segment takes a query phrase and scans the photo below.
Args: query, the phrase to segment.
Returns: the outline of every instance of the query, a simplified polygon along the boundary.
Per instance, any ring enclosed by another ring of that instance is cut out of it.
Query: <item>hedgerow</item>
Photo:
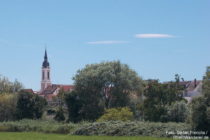
[[[98,135],[117,136],[147,136],[164,137],[168,137],[170,136],[166,134],[166,131],[188,131],[190,130],[190,126],[188,124],[182,123],[158,123],[144,122],[134,121],[130,122],[114,121],[110,121],[108,122],[98,122],[86,124],[82,126],[81,126],[72,133],[75,135]]]
[[[190,130],[190,126],[188,124],[182,123],[157,123],[145,122],[135,121],[125,122],[119,121],[97,122],[91,123],[87,122],[83,122],[75,124],[73,123],[61,123],[54,121],[32,120],[20,120],[22,121],[8,122],[4,122],[0,123],[0,131],[15,132],[32,132],[53,133],[63,134],[82,135],[94,135],[115,136],[145,136],[164,137],[168,137],[170,136],[166,134],[166,131],[185,131]]]

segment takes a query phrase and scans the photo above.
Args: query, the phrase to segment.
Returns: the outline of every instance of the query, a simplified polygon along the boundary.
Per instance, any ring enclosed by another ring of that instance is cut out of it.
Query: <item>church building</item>
[[[73,85],[69,85],[53,84],[51,82],[51,78],[50,76],[51,72],[50,67],[50,63],[48,61],[47,52],[45,49],[44,60],[42,64],[41,75],[41,88],[39,94],[39,95],[44,97],[49,101],[51,101],[55,95],[56,97],[60,91],[67,92],[73,91],[74,87]]]

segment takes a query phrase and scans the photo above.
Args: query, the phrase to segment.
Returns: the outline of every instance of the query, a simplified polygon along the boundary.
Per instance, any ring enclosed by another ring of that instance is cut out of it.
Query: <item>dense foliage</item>
[[[70,123],[62,124],[64,123],[59,123],[55,121],[50,121],[36,120],[22,119],[24,120],[17,121],[11,122],[13,121],[7,122],[1,122],[0,125],[0,132],[4,131],[11,132],[22,132],[26,131],[47,133],[57,133],[66,134],[71,132],[76,126],[75,124]]]
[[[189,131],[190,129],[189,125],[182,123],[157,123],[133,121],[131,122],[111,121],[107,122],[101,122],[95,123],[85,124],[77,129],[75,130],[73,134],[78,135],[99,135],[118,136],[146,136],[165,137],[170,137],[171,135],[166,134],[166,131],[172,131],[174,132],[178,130],[181,131]]]
[[[41,118],[42,115],[44,111],[44,108],[47,103],[45,99],[44,98],[32,93],[26,92],[20,92],[18,96],[17,107],[17,115],[18,119],[29,118],[33,119],[37,119]]]
[[[189,111],[189,109],[187,103],[184,101],[179,101],[178,103],[178,101],[172,104],[172,105],[167,107],[167,115],[168,121],[173,122],[185,122],[188,117]]]
[[[55,120],[61,122],[59,121],[64,121],[65,119],[64,112],[62,108],[63,107],[59,107],[59,108],[56,113],[54,118]]]
[[[60,123],[53,121],[30,120],[20,120],[22,121],[10,122],[4,122],[0,123],[0,132],[4,131],[11,132],[23,132],[25,131],[30,132],[55,133],[61,133],[77,135],[97,135],[118,136],[157,136],[155,137],[163,136],[168,137],[172,135],[166,135],[166,131],[174,131],[178,130],[181,131],[185,131],[190,130],[190,126],[184,123],[159,123],[141,122],[137,121],[129,122],[113,121],[92,123],[84,122],[75,124],[71,123]]]
[[[126,107],[122,107],[124,108],[116,108],[106,109],[104,115],[103,115],[97,120],[98,122],[111,121],[118,121],[116,120],[125,121],[130,121],[134,119],[133,112],[131,112],[130,108]]]
[[[16,110],[17,96],[14,94],[4,93],[6,94],[0,94],[0,121],[8,121],[15,120],[16,118]]]
[[[192,114],[191,118],[191,122],[192,128],[196,129],[197,130],[206,130],[209,125],[208,123],[206,111],[207,111],[206,101],[205,98],[201,97],[196,97],[198,98],[194,98],[191,103],[192,109],[191,116]]]
[[[210,104],[210,65],[209,68],[208,66],[204,77],[203,78],[203,83],[202,92],[204,96],[204,97],[206,100],[207,105],[209,108]]]
[[[202,91],[203,95],[199,97],[193,99],[191,103],[191,115],[190,119],[192,128],[196,130],[208,131],[208,135],[210,136],[210,67],[207,67],[206,73],[203,79],[203,84]]]
[[[145,120],[158,122],[159,121],[165,122],[168,121],[167,110],[167,106],[171,106],[174,102],[182,100],[182,91],[181,93],[182,87],[179,87],[179,76],[178,79],[176,74],[176,82],[163,83],[163,84],[155,80],[148,81],[148,84],[144,94],[145,95],[144,106],[143,108],[144,112],[144,118]]]
[[[132,70],[126,65],[122,64],[118,61],[114,62],[108,62],[97,64],[88,65],[83,69],[78,71],[74,78],[75,82],[75,88],[74,92],[66,96],[66,103],[68,107],[69,113],[69,120],[76,122],[82,120],[96,120],[103,113],[105,108],[120,107],[128,106],[130,102],[130,93],[135,94],[139,96],[142,92],[143,88],[143,84],[142,80],[138,76],[136,72]]]

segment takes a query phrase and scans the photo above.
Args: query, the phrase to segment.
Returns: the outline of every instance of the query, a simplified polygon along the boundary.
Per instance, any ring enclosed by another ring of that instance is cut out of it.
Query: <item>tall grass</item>
[[[0,123],[0,131],[15,132],[31,132],[29,131],[35,132],[52,133],[56,133],[67,134],[74,130],[74,129],[76,126],[76,124],[70,123],[59,123],[55,121],[51,121],[35,120],[31,120],[26,119],[22,120],[13,122],[4,122]]]

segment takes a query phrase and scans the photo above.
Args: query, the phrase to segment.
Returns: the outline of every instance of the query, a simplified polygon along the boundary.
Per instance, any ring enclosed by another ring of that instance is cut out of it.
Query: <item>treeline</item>
[[[24,92],[22,83],[16,80],[13,82],[9,81],[8,78],[1,76],[0,79],[0,121],[4,121],[19,120],[24,118],[33,119],[37,119],[41,118],[44,111],[44,107],[46,106],[47,102],[44,98],[34,94],[28,92]]]
[[[201,130],[209,132],[210,126],[210,76],[210,67],[208,67],[205,75],[203,81],[202,93],[200,97],[196,97],[189,103],[183,98],[183,94],[186,88],[180,85],[180,81],[181,77],[179,75],[175,75],[175,80],[167,83],[161,83],[157,80],[148,80],[146,81],[139,77],[136,72],[128,67],[128,65],[122,64],[118,61],[113,62],[105,62],[98,64],[94,64],[88,65],[84,68],[78,71],[77,72],[74,78],[75,84],[75,89],[73,92],[66,94],[65,101],[68,108],[68,121],[75,122],[79,122],[83,120],[92,121],[126,120],[137,120],[155,122],[182,122],[189,123],[193,130]]]
[[[175,74],[175,80],[167,83],[161,83],[157,80],[143,80],[134,70],[130,69],[128,65],[122,64],[118,61],[114,61],[112,62],[105,62],[97,64],[86,65],[86,67],[77,71],[77,72],[73,79],[74,81],[75,89],[71,92],[65,94],[62,90],[57,97],[59,104],[55,113],[54,119],[58,121],[64,121],[77,123],[82,121],[99,122],[116,120],[127,121],[139,121],[162,122],[164,123],[169,122],[184,122],[190,124],[193,130],[197,130],[210,131],[210,68],[209,66],[203,79],[202,95],[193,99],[191,103],[188,103],[183,97],[183,92],[186,88],[180,85],[180,76]],[[0,94],[0,121],[6,121],[26,118],[35,119],[40,119],[45,111],[49,112],[50,110],[46,108],[46,100],[38,95],[27,93],[20,90],[19,94]],[[64,115],[67,111],[68,116]],[[13,93],[13,91],[10,90],[10,93]]]
[[[0,94],[5,93],[16,93],[20,91],[23,87],[22,83],[21,83],[17,80],[13,81],[15,82],[9,81],[9,79],[7,77],[0,75]]]

